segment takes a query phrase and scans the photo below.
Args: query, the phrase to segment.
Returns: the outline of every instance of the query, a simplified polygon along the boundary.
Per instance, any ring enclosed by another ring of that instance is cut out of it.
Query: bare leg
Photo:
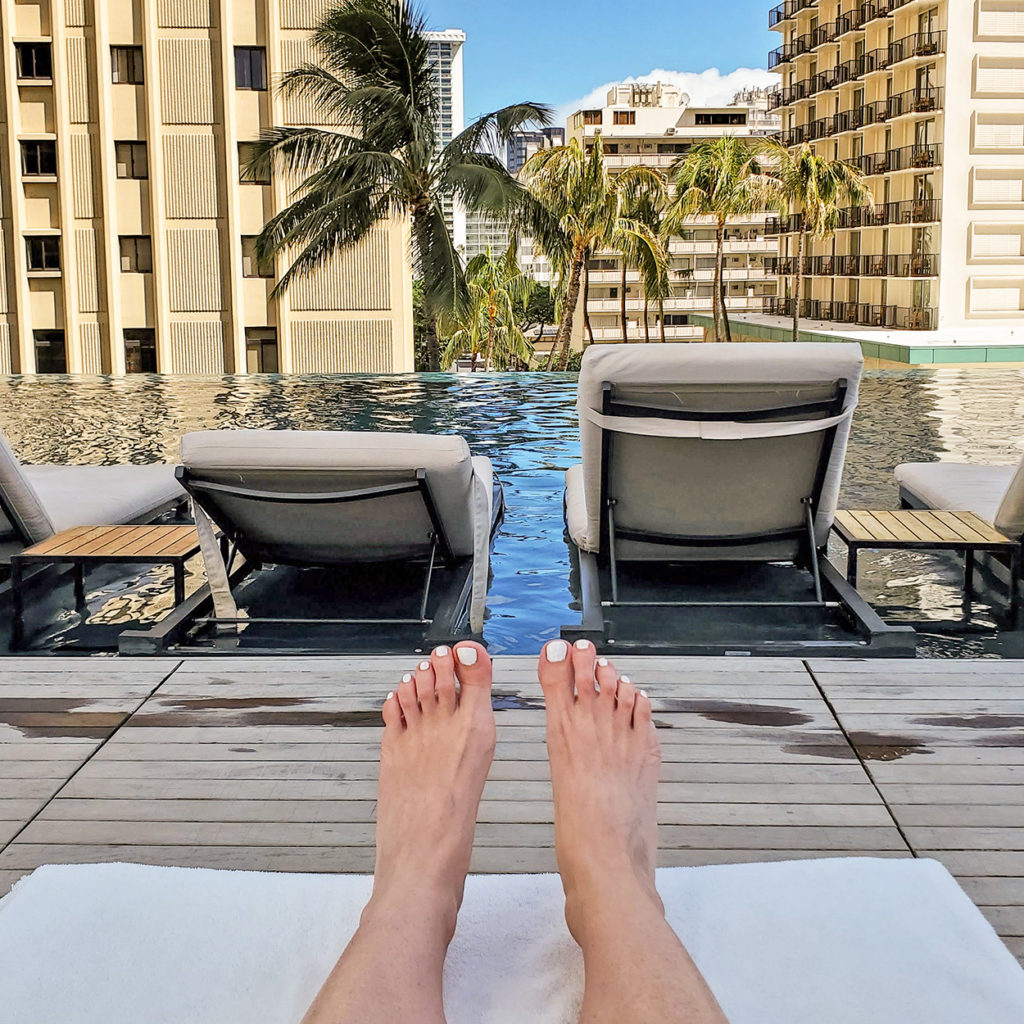
[[[566,896],[566,921],[583,952],[586,978],[581,1024],[726,1024],[726,1018],[696,966],[666,920],[655,886],[657,839],[657,789],[661,756],[648,698],[623,677],[584,640],[573,647],[557,640],[548,644],[540,658],[539,672],[547,709],[547,739],[554,792],[556,853]]]
[[[494,752],[495,724],[490,695],[491,663],[483,647],[466,641],[453,651],[441,646],[385,702],[377,819],[377,851],[373,892],[356,933],[303,1020],[303,1024],[443,1024],[442,975],[447,948],[453,936],[471,856],[478,806]]]

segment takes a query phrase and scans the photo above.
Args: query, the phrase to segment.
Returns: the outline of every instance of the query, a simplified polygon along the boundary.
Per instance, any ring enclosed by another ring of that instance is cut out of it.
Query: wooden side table
[[[102,564],[170,564],[174,572],[174,595],[175,607],[185,599],[185,562],[199,552],[199,538],[193,525],[139,525],[78,527],[64,531],[11,557],[11,579],[13,610],[12,650],[20,650],[24,641],[24,568],[32,564],[71,564],[75,570],[74,592],[77,612],[85,609],[85,573],[88,568]]]
[[[922,550],[947,550],[963,552],[965,560],[964,597],[971,596],[976,551],[990,551],[1008,556],[1010,569],[1010,585],[1009,602],[1011,616],[1015,621],[1018,607],[1018,587],[1021,571],[1022,545],[999,532],[989,523],[973,512],[908,509],[895,511],[838,511],[835,518],[835,530],[849,550],[847,578],[856,587],[860,548]]]

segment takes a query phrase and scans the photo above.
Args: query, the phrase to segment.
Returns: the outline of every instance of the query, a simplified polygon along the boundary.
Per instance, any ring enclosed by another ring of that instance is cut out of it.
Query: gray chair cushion
[[[466,439],[455,435],[427,435],[406,433],[267,430],[226,430],[189,433],[181,441],[181,462],[198,480],[277,492],[343,491],[392,483],[418,469],[425,470],[432,495],[455,555],[470,556],[475,552],[474,465]],[[235,503],[231,514],[248,517],[242,525],[251,537],[264,539],[272,548],[294,544],[296,558],[312,562],[400,557],[414,544],[421,546],[429,529],[418,496],[367,504],[290,506],[266,504],[262,509]],[[216,499],[227,510],[229,499]]]
[[[56,533],[76,526],[115,525],[148,521],[168,506],[186,497],[175,479],[173,465],[151,465],[77,466],[23,466],[22,471],[38,496]]]
[[[825,397],[836,380],[847,380],[844,412],[856,407],[864,357],[857,343],[737,343],[733,344],[627,344],[592,346],[585,354],[580,374],[578,402],[583,457],[582,478],[570,478],[567,513],[571,518],[570,534],[590,550],[598,549],[601,520],[601,468],[603,428],[591,417],[602,410],[604,382],[612,383],[631,403],[666,409],[678,405],[715,413],[762,409]],[[653,532],[713,537],[720,534],[750,534],[790,525],[792,493],[810,494],[821,445],[821,433],[786,439],[681,441],[671,437],[634,437],[619,442],[618,479],[608,483],[616,491],[617,513],[626,524]],[[685,549],[624,542],[621,552],[628,557],[673,558],[679,553],[687,558],[792,558],[796,541],[777,541],[757,547]],[[839,425],[814,521],[818,544],[826,542],[837,503],[850,428],[849,420]]]
[[[937,462],[905,464],[896,467],[895,474],[898,485],[918,502],[931,509],[974,512],[1009,536],[1018,537],[1024,534],[1024,469],[1012,466],[990,466],[960,463]],[[1011,483],[1018,487],[1016,517]]]
[[[54,526],[41,499],[4,436],[0,431],[0,525],[0,536],[17,535],[35,543],[45,540],[55,532]]]

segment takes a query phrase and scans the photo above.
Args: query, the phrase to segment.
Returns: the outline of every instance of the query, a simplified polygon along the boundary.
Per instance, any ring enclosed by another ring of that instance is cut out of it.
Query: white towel
[[[19,1024],[296,1024],[354,930],[371,883],[367,877],[266,874],[120,865],[41,867],[0,902],[0,1022]],[[687,945],[734,1024],[1018,1024],[1024,1021],[1024,972],[941,864],[931,861],[838,859],[803,862],[662,870],[658,880],[671,923]],[[445,977],[449,1024],[574,1024],[582,990],[582,962],[564,926],[559,879],[553,876],[471,877]]]

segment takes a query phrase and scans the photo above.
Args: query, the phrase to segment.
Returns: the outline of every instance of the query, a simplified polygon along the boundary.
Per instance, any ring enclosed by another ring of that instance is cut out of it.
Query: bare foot
[[[584,640],[571,647],[561,640],[548,643],[540,657],[539,674],[547,709],[547,739],[554,795],[556,856],[566,895],[566,919],[573,936],[584,946],[589,910],[607,906],[610,893],[625,901],[650,900],[662,911],[655,887],[657,840],[657,791],[660,763],[660,751],[649,699],[604,658],[597,659],[595,646]]]
[[[483,646],[465,641],[453,650],[440,646],[388,696],[383,709],[385,728],[382,744],[377,821],[377,853],[373,903],[394,897],[419,901],[434,898],[443,927],[453,934],[471,856],[478,808],[495,747],[495,722],[491,700],[492,664]]]

